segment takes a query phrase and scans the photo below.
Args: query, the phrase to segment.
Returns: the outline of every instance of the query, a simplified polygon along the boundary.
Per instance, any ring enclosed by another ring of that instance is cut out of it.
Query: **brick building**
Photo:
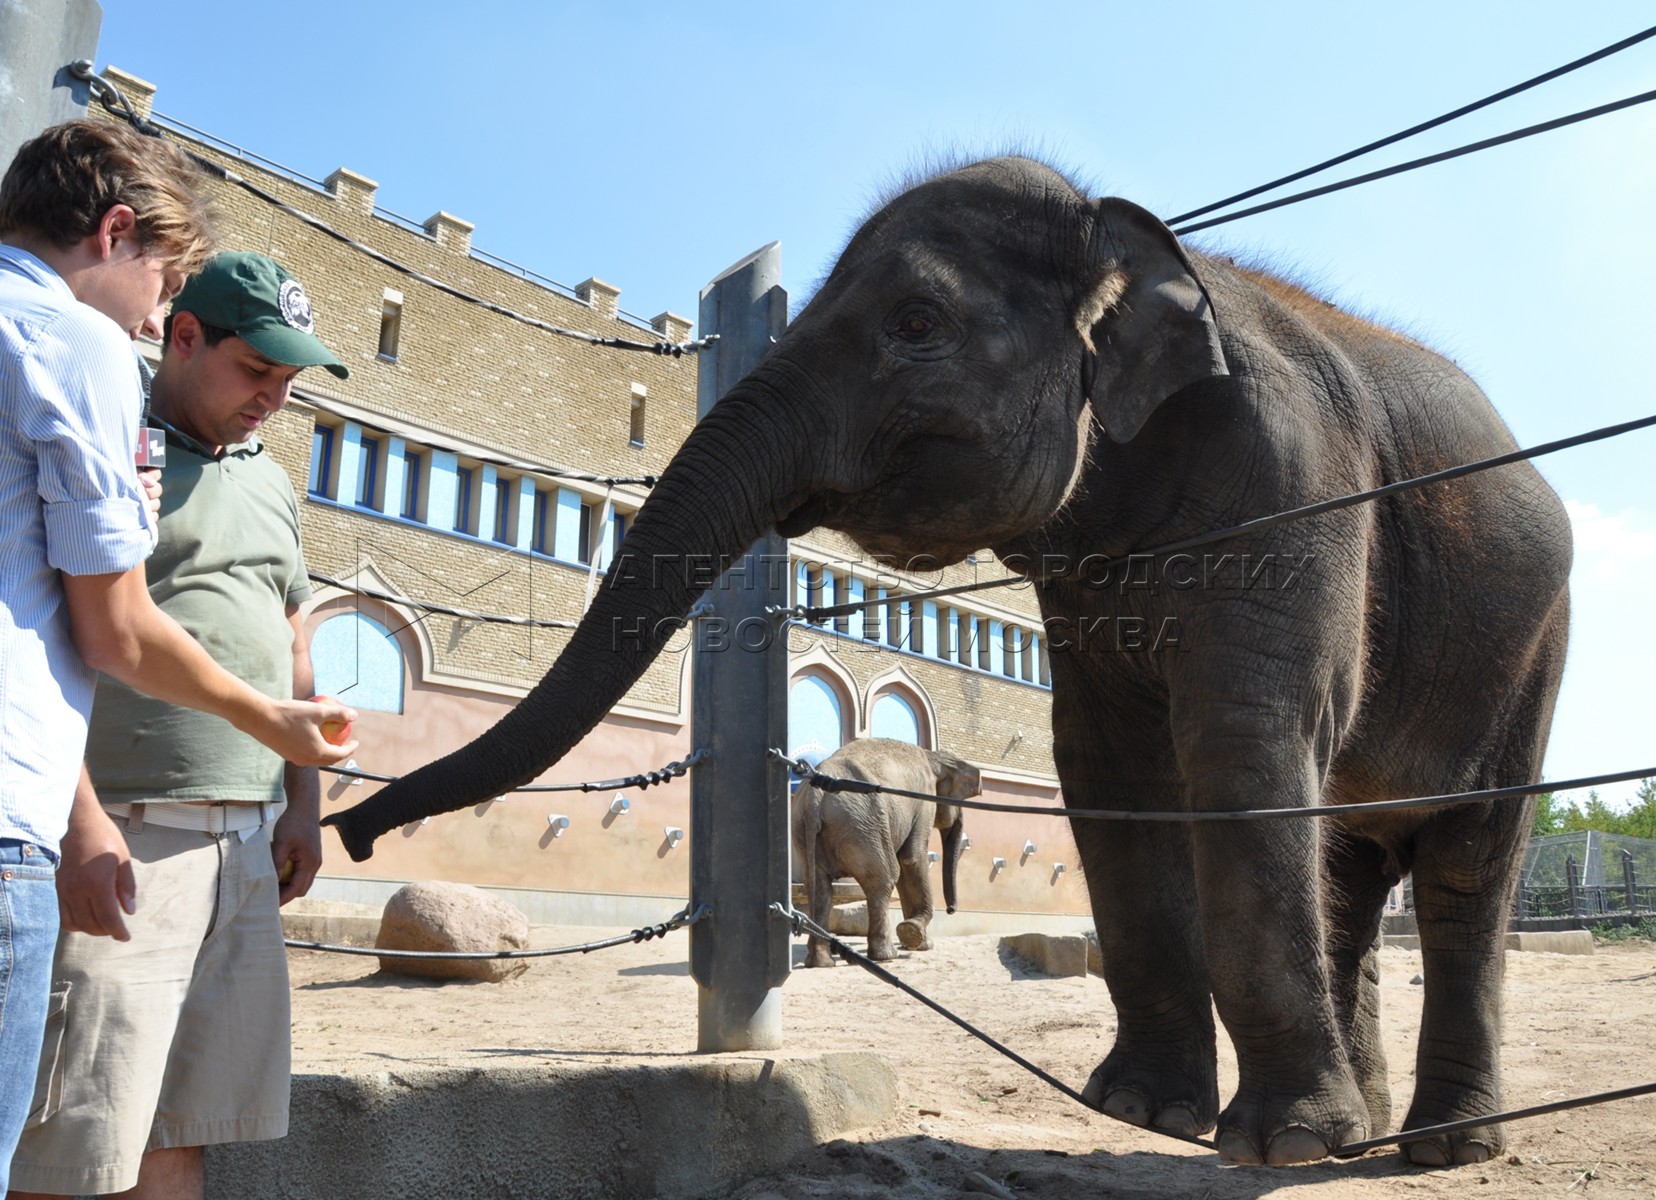
[[[687,341],[693,322],[669,311],[644,321],[619,309],[619,289],[594,277],[569,289],[472,248],[472,225],[444,211],[416,224],[375,207],[376,183],[346,168],[311,181],[193,131],[170,127],[171,135],[277,198],[280,206],[229,181],[211,184],[224,248],[264,251],[302,279],[318,313],[318,333],[352,370],[348,381],[305,371],[288,406],[261,434],[296,485],[310,571],[326,578],[307,617],[319,687],[359,708],[360,770],[397,776],[460,745],[496,722],[549,668],[569,634],[554,625],[480,620],[484,614],[563,624],[578,619],[648,490],[637,484],[596,482],[581,476],[634,478],[662,471],[696,420],[696,360],[593,346],[517,319],[636,341]],[[986,798],[1041,805],[1055,804],[1045,649],[1032,595],[1016,587],[895,605],[791,631],[790,752],[820,756],[852,736],[896,736],[963,755],[983,768]],[[657,920],[688,892],[686,850],[665,831],[689,826],[686,780],[642,791],[592,793],[517,794],[386,835],[370,862],[353,865],[330,836],[318,896],[375,902],[408,879],[444,879],[506,889],[535,921],[622,923]],[[969,812],[955,929],[991,928],[1002,914],[1076,916],[1088,910],[1067,825],[1059,819]],[[616,709],[542,781],[613,779],[656,768],[691,752],[688,650],[669,648]],[[991,554],[923,578],[873,568],[845,537],[820,529],[790,542],[795,600],[826,603],[908,593],[1006,574]],[[362,800],[376,784],[324,775],[324,811]],[[113,68],[106,73],[147,117],[156,88]]]

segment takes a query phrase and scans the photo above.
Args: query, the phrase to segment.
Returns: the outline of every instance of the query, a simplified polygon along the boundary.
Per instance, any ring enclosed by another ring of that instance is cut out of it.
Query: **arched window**
[[[914,706],[904,697],[894,692],[885,692],[878,697],[873,706],[870,724],[871,736],[892,739],[918,745],[923,744],[921,733],[921,723]]]
[[[404,701],[404,661],[400,646],[385,626],[359,613],[347,612],[330,617],[316,629],[311,641],[311,656],[314,670],[316,694],[332,696],[354,707],[402,714]]]
[[[793,758],[805,758],[815,766],[841,746],[844,736],[844,721],[841,700],[837,690],[822,676],[812,673],[803,675],[792,684],[789,696],[788,755]]]

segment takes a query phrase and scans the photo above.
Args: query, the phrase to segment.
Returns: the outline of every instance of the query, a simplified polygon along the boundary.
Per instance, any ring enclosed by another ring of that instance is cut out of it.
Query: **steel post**
[[[771,532],[715,584],[705,599],[710,609],[696,624],[692,714],[693,744],[712,753],[693,773],[691,795],[691,906],[710,905],[710,918],[690,928],[690,970],[698,985],[698,1050],[707,1051],[777,1049],[782,1042],[780,986],[787,976],[791,949],[789,925],[768,906],[790,903],[789,802],[786,766],[768,756],[769,747],[786,745],[788,661],[783,628],[766,609],[787,604],[787,540]],[[773,242],[719,275],[700,293],[699,332],[719,339],[699,356],[698,415],[704,418],[715,402],[755,366],[787,324],[787,297],[780,285],[780,246]]]
[[[48,126],[86,115],[89,98],[88,85],[71,77],[68,64],[80,59],[95,60],[103,10],[95,0],[32,0],[28,3],[0,3],[0,145],[0,173],[8,166],[20,145]]]

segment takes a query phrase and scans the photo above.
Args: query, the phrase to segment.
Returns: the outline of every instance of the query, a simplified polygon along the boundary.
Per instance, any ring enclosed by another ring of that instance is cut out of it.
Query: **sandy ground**
[[[784,989],[784,1031],[789,1053],[868,1048],[887,1058],[901,1080],[902,1108],[891,1120],[815,1149],[785,1175],[746,1182],[729,1193],[744,1200],[778,1197],[953,1197],[974,1195],[974,1172],[1019,1195],[1065,1200],[1072,1197],[1293,1198],[1297,1200],[1378,1197],[1573,1197],[1607,1194],[1656,1197],[1656,1096],[1533,1118],[1510,1126],[1508,1156],[1491,1164],[1436,1171],[1408,1167],[1392,1149],[1347,1162],[1272,1169],[1222,1166],[1215,1155],[1095,1115],[863,970],[841,964],[830,970],[795,970]],[[680,931],[662,941],[537,961],[526,975],[505,983],[438,984],[378,974],[376,960],[293,950],[295,1071],[384,1070],[395,1062],[483,1061],[500,1049],[533,1050],[551,1062],[613,1055],[616,1061],[670,1062],[695,1052],[697,998],[686,967],[687,935]],[[1656,944],[1600,945],[1595,956],[1508,953],[1505,1054],[1507,1105],[1517,1107],[1656,1081]],[[898,976],[1078,1089],[1109,1048],[1113,1022],[1102,979],[1038,977],[990,936],[940,938],[932,952],[904,954],[894,966]],[[1383,1014],[1395,1107],[1401,1116],[1409,1093],[1423,988],[1410,983],[1422,966],[1417,951],[1383,951]],[[537,928],[536,946],[586,942],[618,930]],[[1221,1046],[1221,1086],[1234,1086],[1234,1062]]]

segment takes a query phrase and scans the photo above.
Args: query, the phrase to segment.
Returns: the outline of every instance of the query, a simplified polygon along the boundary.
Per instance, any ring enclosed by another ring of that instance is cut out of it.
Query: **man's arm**
[[[356,740],[335,747],[324,740],[319,727],[324,720],[354,721],[356,713],[340,704],[317,704],[268,698],[217,664],[187,632],[151,601],[142,564],[120,574],[62,575],[75,645],[89,665],[134,689],[167,702],[212,713],[259,740],[289,761],[310,765],[339,762],[357,750]]]
[[[83,764],[67,829],[61,844],[62,857],[56,877],[61,929],[125,941],[131,939],[122,915],[136,912],[136,885],[127,844],[119,829],[99,804],[90,778]]]
[[[320,831],[320,782],[317,768],[287,762],[284,767],[284,787],[288,806],[273,828],[271,850],[280,885],[279,904],[284,905],[291,900],[307,894],[321,865],[323,853]],[[289,604],[287,614],[293,630],[293,692],[295,699],[303,700],[314,694],[314,672],[303,622],[298,606]]]

